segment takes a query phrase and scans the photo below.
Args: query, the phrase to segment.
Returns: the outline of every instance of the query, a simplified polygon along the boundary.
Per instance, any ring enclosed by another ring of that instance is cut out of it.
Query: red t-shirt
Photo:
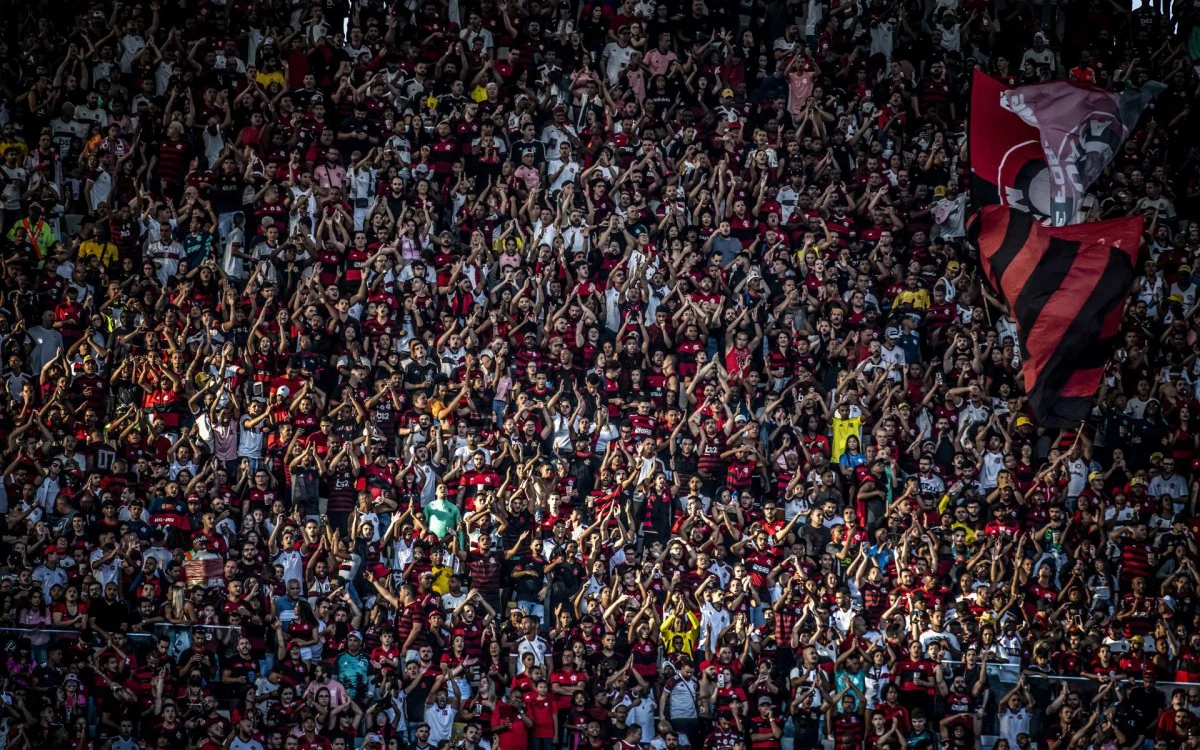
[[[551,739],[555,738],[554,725],[554,720],[557,710],[557,706],[554,697],[548,693],[544,698],[535,693],[528,696],[525,701],[526,711],[533,720],[532,737],[539,739]]]
[[[552,674],[550,680],[552,685],[561,685],[565,687],[572,687],[579,684],[587,682],[587,674],[581,671],[561,671]],[[559,710],[569,710],[571,705],[571,697],[564,695],[556,695],[555,697],[557,704]]]
[[[508,730],[500,732],[497,736],[498,750],[527,750],[529,743],[529,733],[524,723],[520,718],[518,712],[506,701],[498,702],[492,715],[491,727],[501,727],[507,722],[511,722],[511,726]]]

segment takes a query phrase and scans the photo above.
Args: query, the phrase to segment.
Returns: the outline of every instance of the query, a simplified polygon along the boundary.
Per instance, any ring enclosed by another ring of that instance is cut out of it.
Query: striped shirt
[[[493,598],[499,595],[500,587],[501,557],[495,550],[485,556],[481,554],[471,556],[468,565],[470,576],[471,584],[484,599]]]
[[[1121,544],[1121,579],[1127,581],[1138,576],[1150,577],[1151,573],[1148,557],[1153,550],[1149,542],[1130,540]]]
[[[170,185],[181,185],[188,170],[191,153],[191,146],[185,141],[167,139],[160,144],[158,155],[157,172],[160,179]]]

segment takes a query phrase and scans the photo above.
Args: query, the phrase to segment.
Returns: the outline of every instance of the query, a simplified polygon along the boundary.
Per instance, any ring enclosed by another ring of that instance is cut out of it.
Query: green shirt
[[[456,529],[461,518],[461,514],[457,506],[449,500],[434,500],[425,509],[425,514],[427,519],[429,531],[440,539],[444,538],[450,531]]]
[[[44,258],[56,240],[53,230],[49,223],[43,220],[34,221],[27,217],[13,225],[8,232],[7,236],[10,241],[14,240],[17,226],[25,229],[28,240],[36,252],[36,262],[40,269]]]

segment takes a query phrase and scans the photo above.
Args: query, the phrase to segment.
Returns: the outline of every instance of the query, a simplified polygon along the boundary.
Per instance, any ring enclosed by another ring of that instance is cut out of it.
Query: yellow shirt
[[[19,156],[19,161],[23,161],[28,153],[28,147],[25,142],[17,140],[11,141],[0,141],[0,157],[4,156],[9,149],[15,149]]]
[[[832,420],[833,442],[831,448],[832,452],[831,461],[836,464],[844,452],[848,437],[853,436],[859,438],[861,447],[861,429],[862,421],[861,417],[840,418],[835,416]]]
[[[432,572],[434,577],[433,581],[431,585],[431,590],[440,595],[449,592],[449,580],[454,571],[448,566],[443,566],[439,567],[434,567]]]
[[[281,86],[285,85],[285,80],[282,71],[266,72],[260,70],[256,74],[256,81],[265,89],[272,83],[276,83]]]
[[[93,240],[89,240],[82,243],[79,250],[79,258],[82,260],[92,256],[97,257],[104,266],[107,267],[117,260],[118,254],[116,246],[110,242],[102,245]]]
[[[493,251],[497,253],[504,253],[507,241],[509,238],[515,240],[515,250],[519,252],[523,251],[525,244],[521,236],[511,235],[503,239],[498,238],[493,241]]]
[[[797,262],[803,262],[805,256],[810,250],[819,257],[821,254],[821,246],[817,243],[811,243],[801,248],[796,252],[795,257]]]
[[[968,545],[972,545],[976,542],[977,534],[975,531],[965,524],[960,522],[953,522],[950,527],[951,531],[963,530],[965,535],[965,543]]]
[[[969,545],[974,544],[978,535],[972,528],[965,524],[957,521],[952,523],[950,527],[951,531],[960,530],[964,531],[965,537],[965,542]],[[945,514],[951,507],[951,495],[948,493],[943,496],[939,502],[938,510],[939,514]]]
[[[682,647],[678,650],[691,656],[697,644],[700,632],[700,619],[693,613],[689,611],[665,619],[660,628],[662,642],[668,653],[676,653],[673,643],[674,638],[678,637],[682,639]]]
[[[924,289],[911,290],[913,291],[906,290],[897,295],[893,303],[893,309],[904,305],[908,305],[915,309],[923,310],[929,308],[931,303],[930,297],[928,291]]]

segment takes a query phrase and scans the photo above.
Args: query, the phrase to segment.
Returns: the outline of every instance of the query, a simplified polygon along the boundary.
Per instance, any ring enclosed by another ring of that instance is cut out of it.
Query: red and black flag
[[[1013,207],[1045,218],[1049,205],[1049,176],[1038,130],[1001,105],[1001,97],[1010,87],[975,68],[973,75],[970,110],[968,144],[971,173],[971,199],[974,206],[1000,205]]]
[[[1144,109],[1164,88],[1162,84],[1152,81],[1139,88],[1126,88],[1119,93],[1062,80],[1011,89],[1001,94],[1001,106],[1037,130],[1050,180],[1049,224],[1062,226],[1082,220],[1081,206],[1086,192],[1112,160],[1135,127]]]
[[[1134,278],[1143,220],[1140,216],[1062,227],[1046,227],[1032,214],[997,205],[982,208],[971,229],[984,271],[994,288],[1000,291],[1016,318],[1026,394],[1039,420],[1048,427],[1076,426],[1087,417],[1100,379],[1117,342],[1120,324]]]
[[[972,172],[972,198],[976,206],[1000,204],[1025,211],[1056,227],[1082,221],[1084,195],[1110,162],[1134,128],[1143,110],[1164,87],[1153,80],[1138,88],[1127,88],[1119,93],[1066,81],[1057,81],[1012,88],[975,69],[973,77],[968,145]]]

